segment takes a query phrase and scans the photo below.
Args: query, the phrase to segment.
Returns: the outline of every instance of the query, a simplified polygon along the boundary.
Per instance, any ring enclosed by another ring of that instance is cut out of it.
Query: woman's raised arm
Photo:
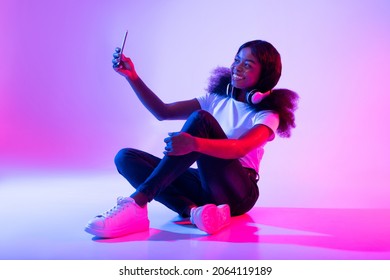
[[[190,114],[196,110],[200,109],[200,105],[196,98],[167,104],[162,101],[142,80],[137,74],[133,63],[131,59],[122,54],[121,58],[119,61],[120,52],[120,48],[117,48],[114,53],[113,66],[114,70],[125,77],[141,102],[158,120],[167,120],[184,119],[188,118]]]

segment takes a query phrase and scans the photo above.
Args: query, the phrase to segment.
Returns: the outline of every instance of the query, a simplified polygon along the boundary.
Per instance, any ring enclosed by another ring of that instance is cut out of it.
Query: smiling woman
[[[277,83],[281,74],[281,63],[279,54],[271,44],[260,40],[248,42],[241,46],[236,55],[228,78],[219,77],[216,88],[222,88],[219,84],[228,81],[226,94],[219,92],[210,87],[209,93],[198,98],[166,104],[140,79],[131,60],[123,54],[121,49],[117,48],[114,54],[113,65],[116,72],[125,77],[144,106],[158,119],[187,119],[180,132],[171,133],[164,141],[166,145],[164,158],[160,159],[148,153],[130,148],[123,149],[116,155],[115,162],[118,170],[136,190],[130,197],[119,198],[116,206],[103,214],[96,217],[87,224],[86,231],[100,237],[111,238],[147,230],[149,226],[147,203],[153,200],[157,200],[183,217],[190,218],[191,223],[207,233],[213,234],[230,224],[230,215],[236,216],[244,214],[254,206],[259,195],[257,183],[259,178],[259,165],[267,142],[274,140],[276,132],[284,136],[289,136],[290,129],[295,126],[294,117],[298,95],[291,91],[286,96],[275,90],[270,92]],[[247,96],[259,91],[257,87],[269,91],[258,103],[254,104]],[[282,103],[273,102],[281,99],[289,102]],[[190,168],[196,161],[198,168]],[[274,105],[283,104],[282,108]]]

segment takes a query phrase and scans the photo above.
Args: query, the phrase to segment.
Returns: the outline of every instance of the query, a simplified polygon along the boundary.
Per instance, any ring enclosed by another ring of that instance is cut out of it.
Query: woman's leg
[[[204,206],[193,208],[198,200],[200,205],[211,203],[226,203],[231,206],[233,215],[239,215],[250,209],[254,204],[257,198],[256,192],[257,188],[255,183],[252,183],[238,159],[230,160],[219,159],[193,152],[182,156],[165,156],[160,162],[155,158],[142,156],[148,160],[143,160],[144,166],[138,165],[132,170],[128,168],[119,171],[138,189],[131,197],[118,199],[117,205],[104,213],[97,216],[88,223],[85,229],[88,233],[101,237],[117,237],[131,233],[147,230],[149,227],[149,223],[146,206],[136,200],[137,196],[148,201],[159,198],[167,204],[174,201],[173,205],[179,201],[174,197],[179,189],[182,197],[188,199],[188,203],[183,203],[181,212],[188,217],[193,209],[192,221],[201,229],[211,234],[228,224],[229,208],[225,205],[221,205],[221,208],[209,204]],[[215,139],[226,138],[226,137],[216,120],[208,113],[204,111],[196,111],[187,121],[182,130],[194,136]],[[189,179],[175,187],[171,187],[190,173],[190,167],[197,160],[201,184],[188,184]],[[117,164],[124,160],[119,155],[116,160]],[[173,200],[166,200],[166,196]],[[145,182],[141,183],[146,178]]]
[[[182,185],[183,189],[196,188],[190,191],[189,199],[193,201],[200,201],[204,204],[208,203],[221,204],[225,203],[230,205],[232,211],[232,215],[239,215],[244,213],[253,207],[258,197],[258,190],[255,182],[251,181],[248,175],[248,171],[242,166],[238,159],[226,160],[212,157],[195,152],[180,156],[165,156],[153,170],[149,177],[137,188],[137,192],[142,193],[150,201],[165,191],[168,186],[189,168],[194,162],[198,163],[201,185],[197,186],[190,186]],[[225,134],[215,118],[205,111],[199,110],[191,115],[184,125],[182,131],[186,132],[194,136],[198,137],[214,139],[222,139],[227,138]],[[184,210],[185,215],[189,215],[190,207]]]
[[[199,189],[200,183],[199,175],[197,169],[189,168],[153,199],[163,204],[180,215],[187,216],[184,212],[187,209],[202,203],[202,201],[192,200],[189,198],[197,196],[191,193]],[[136,190],[144,182],[158,165],[162,159],[140,150],[129,148],[124,148],[118,152],[115,158],[115,163],[118,171]]]
[[[221,159],[201,154],[197,160],[197,163],[203,190],[203,196],[205,203],[222,204],[229,204],[232,216],[244,214],[252,208],[258,199],[259,193],[256,180],[253,180],[253,176],[248,169],[244,168],[238,159]],[[226,139],[227,137],[219,124],[212,115],[205,111],[198,111],[191,120],[185,123],[183,130],[191,135],[203,138],[218,139]]]

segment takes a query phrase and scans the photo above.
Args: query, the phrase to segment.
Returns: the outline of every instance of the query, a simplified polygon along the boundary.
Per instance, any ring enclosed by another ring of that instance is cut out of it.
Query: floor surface
[[[77,260],[86,259],[90,260],[107,259],[115,260],[128,259],[196,259],[201,260],[224,259],[307,260],[323,260],[358,259],[365,260],[390,259],[390,209],[326,209],[273,207],[275,208],[257,206],[245,215],[233,218],[231,226],[215,235],[208,235],[192,226],[179,225],[174,222],[180,218],[174,213],[155,201],[148,205],[151,230],[115,239],[97,239],[83,231],[84,226],[88,220],[115,205],[117,196],[129,194],[130,190],[119,175],[98,175],[84,176],[70,175],[36,176],[29,176],[6,178],[0,178],[0,209],[3,216],[0,226],[0,260],[49,260]]]

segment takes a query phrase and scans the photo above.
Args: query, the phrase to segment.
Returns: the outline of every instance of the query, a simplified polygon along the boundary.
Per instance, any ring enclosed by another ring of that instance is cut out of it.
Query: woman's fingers
[[[114,59],[112,60],[113,66],[114,68],[118,68],[120,65],[119,59]]]
[[[114,68],[118,68],[120,65],[120,57],[121,53],[120,55],[121,50],[118,46],[115,50],[115,52],[113,54],[114,59],[112,60],[113,66]]]

